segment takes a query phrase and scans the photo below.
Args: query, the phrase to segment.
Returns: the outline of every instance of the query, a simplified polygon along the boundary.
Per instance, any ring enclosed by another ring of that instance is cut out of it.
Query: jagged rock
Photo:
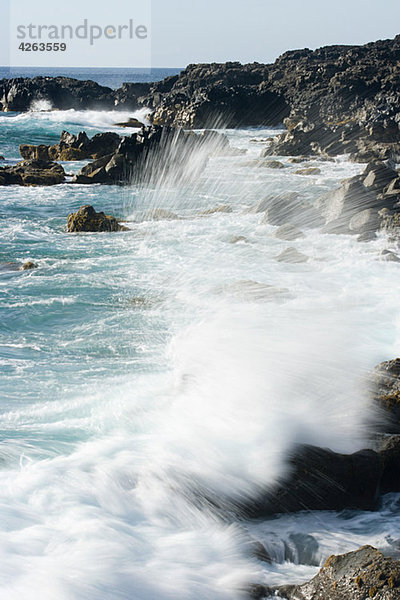
[[[299,264],[307,262],[310,258],[295,249],[296,248],[291,247],[286,249],[275,258],[276,261],[294,264]]]
[[[37,146],[24,144],[19,146],[20,154],[24,160],[28,160],[32,159],[35,160],[50,161],[48,149],[49,147],[45,145],[39,145]]]
[[[85,132],[80,132],[77,136],[64,131],[61,134],[59,144],[50,146],[42,145],[37,146],[22,144],[19,149],[21,156],[25,159],[36,159],[48,161],[53,161],[57,160],[64,161],[69,161],[82,160],[90,158],[100,158],[115,151],[123,138],[112,132],[107,132],[96,134],[90,140]]]
[[[89,205],[81,206],[76,213],[72,213],[68,216],[67,225],[67,232],[106,232],[129,231],[129,229],[119,224],[116,218],[105,214],[104,212],[99,212],[97,213],[93,207]]]
[[[387,208],[383,208],[379,213],[381,220],[381,229],[385,231],[387,235],[389,241],[392,241],[398,243],[399,239],[400,231],[400,211],[397,207],[394,211]]]
[[[150,92],[151,85],[147,83],[130,83],[123,83],[121,87],[114,91],[113,95],[115,107],[119,109],[130,110],[142,105],[146,106],[146,103],[143,103],[139,100]]]
[[[302,231],[295,226],[289,223],[278,227],[274,233],[274,236],[279,239],[290,241],[305,237]]]
[[[380,191],[388,185],[394,180],[398,177],[397,171],[393,168],[380,161],[376,161],[369,163],[363,175],[367,175],[363,181],[365,187]]]
[[[363,600],[370,598],[377,600],[398,600],[400,596],[400,561],[386,556],[371,546],[364,546],[357,550],[349,553],[337,556],[330,556],[325,562],[318,574],[310,582],[295,586],[282,586],[276,591],[279,596],[291,600]]]
[[[122,184],[134,181],[144,183],[159,182],[180,182],[193,180],[200,176],[206,165],[209,156],[218,153],[218,149],[226,146],[226,137],[211,131],[210,135],[198,135],[178,129],[154,126],[146,127],[128,137],[123,137],[115,150],[111,155],[107,155],[83,167],[74,179],[74,183],[118,183]],[[197,153],[194,161],[193,152]]]
[[[63,167],[57,163],[41,160],[32,159],[20,162],[13,166],[0,167],[0,185],[22,185],[26,186],[37,185],[55,185],[65,182],[65,173]]]
[[[400,195],[400,177],[397,177],[391,181],[384,189],[383,192],[384,190],[385,195],[393,195],[395,196]]]

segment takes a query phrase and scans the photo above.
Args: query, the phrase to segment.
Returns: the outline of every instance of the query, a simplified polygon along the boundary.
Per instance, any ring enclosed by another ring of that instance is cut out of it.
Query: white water
[[[46,230],[17,213],[4,224],[4,237],[12,243],[45,237],[40,270],[6,283],[9,311],[74,311],[67,325],[48,324],[49,312],[32,312],[25,331],[4,336],[4,344],[19,354],[9,355],[5,381],[6,399],[0,417],[3,465],[0,475],[0,563],[2,596],[8,600],[155,599],[220,600],[240,598],[250,582],[272,584],[309,579],[329,553],[349,550],[368,542],[393,550],[400,536],[400,521],[396,502],[376,514],[354,514],[351,521],[334,514],[295,515],[264,523],[241,523],[234,515],[235,503],[250,498],[285,474],[288,456],[297,443],[309,443],[349,452],[364,446],[370,412],[363,379],[378,361],[396,356],[399,340],[397,297],[392,291],[399,277],[399,265],[378,260],[385,239],[363,245],[346,236],[329,236],[307,229],[305,239],[287,243],[273,237],[274,228],[260,223],[263,216],[246,210],[272,191],[298,190],[310,201],[362,167],[343,161],[319,164],[323,174],[312,179],[295,175],[296,164],[279,171],[245,165],[259,154],[262,144],[248,141],[254,137],[266,138],[270,131],[230,132],[231,144],[249,150],[246,156],[213,158],[201,180],[180,189],[157,186],[120,191],[108,188],[66,188],[4,192],[4,206],[18,205],[28,216],[34,200],[38,210],[54,213],[60,221],[49,221]],[[132,226],[134,233],[111,236],[65,236],[61,228],[66,210],[61,203],[74,194],[73,203],[92,202],[111,211],[113,199],[120,196],[131,221],[145,208],[165,208],[178,214],[179,220],[146,221]],[[291,245],[311,257],[308,263],[296,265],[275,262],[274,257]],[[251,557],[251,539],[261,540],[277,560],[268,566]],[[108,293],[118,305],[138,296],[149,304],[111,314]],[[106,127],[111,116],[83,114],[77,120]],[[202,210],[229,203],[233,212],[202,216]],[[292,534],[312,535],[312,554],[300,553],[307,545]],[[83,311],[101,301],[102,311],[79,322]],[[41,113],[33,119],[72,120],[70,115]],[[288,291],[271,299],[265,284]],[[55,381],[52,360],[61,361]],[[240,234],[248,241],[229,243]],[[30,256],[35,257],[35,245],[29,245]],[[226,507],[216,511],[213,502]]]

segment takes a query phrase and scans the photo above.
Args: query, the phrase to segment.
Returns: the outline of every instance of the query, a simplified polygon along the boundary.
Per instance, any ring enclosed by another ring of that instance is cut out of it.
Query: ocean
[[[400,277],[399,264],[379,260],[386,239],[359,244],[354,237],[303,229],[304,237],[288,242],[275,237],[275,231],[254,208],[265,196],[291,191],[311,202],[365,168],[342,157],[329,161],[312,160],[321,173],[311,176],[298,175],[288,157],[277,157],[285,167],[279,170],[260,165],[259,156],[274,128],[224,130],[236,154],[211,157],[201,178],[181,185],[86,186],[65,184],[52,187],[0,187],[0,377],[0,596],[8,600],[240,600],[250,584],[300,583],[313,577],[329,555],[353,550],[366,543],[400,557],[400,495],[388,494],[379,511],[304,512],[257,521],[239,519],[228,506],[252,497],[287,474],[289,457],[297,444],[308,443],[347,453],[366,446],[370,412],[364,379],[378,362],[398,355],[400,325],[397,295],[392,293]],[[18,160],[20,143],[56,143],[62,130],[92,134],[104,131],[128,132],[114,125],[135,113],[67,110],[50,112],[0,113],[0,152],[10,164]],[[123,219],[131,232],[66,234],[66,216],[85,203]],[[308,257],[307,262],[292,265],[275,259],[291,246]],[[167,208],[176,218],[153,221],[142,217],[149,208]],[[128,74],[93,74],[89,77],[115,88]],[[264,563],[251,552],[253,542],[262,543],[272,560]],[[9,264],[33,260],[39,268],[21,273]],[[84,163],[62,163],[68,173],[76,172]],[[208,498],[217,498],[228,510],[218,512]]]
[[[177,68],[163,68],[141,69],[135,68],[129,69],[121,68],[117,69],[97,68],[62,68],[62,69],[51,67],[44,68],[22,67],[0,67],[0,79],[7,78],[46,76],[50,77],[61,76],[73,78],[81,80],[91,80],[95,81],[100,85],[114,89],[118,88],[125,82],[138,82],[149,83],[161,80],[167,77],[178,74],[183,69]]]

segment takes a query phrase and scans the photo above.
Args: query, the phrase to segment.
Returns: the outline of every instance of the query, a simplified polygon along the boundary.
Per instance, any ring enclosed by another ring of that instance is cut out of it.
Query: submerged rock
[[[38,265],[31,261],[26,261],[28,262],[23,263],[19,270],[26,271],[26,270],[30,270],[38,268]]]
[[[241,280],[230,284],[227,284],[216,289],[216,292],[227,294],[241,301],[248,302],[255,301],[281,301],[293,298],[288,289],[275,287],[275,286],[250,280]]]
[[[241,243],[239,242],[247,243],[248,241],[248,240],[245,236],[241,235],[237,235],[239,236],[234,236],[227,241],[230,241],[228,242],[232,244]]]
[[[67,225],[67,232],[106,232],[129,231],[129,229],[119,224],[116,218],[105,214],[104,212],[99,212],[97,213],[93,207],[89,205],[81,206],[76,213],[72,213],[68,216]]]
[[[294,172],[294,174],[301,175],[316,175],[321,174],[321,169],[317,167],[309,167],[307,168],[299,169]]]
[[[304,263],[308,261],[309,257],[298,251],[295,248],[292,247],[285,249],[282,253],[275,257],[275,261],[282,262],[296,264]]]
[[[400,596],[400,561],[386,556],[371,546],[364,546],[357,550],[341,555],[329,557],[317,575],[310,582],[295,586],[282,586],[276,590],[278,595],[289,600],[366,600],[370,598],[377,600],[398,600]]]
[[[221,205],[214,208],[207,209],[201,212],[200,214],[204,216],[210,215],[218,213],[232,213],[233,211],[232,207],[229,205]]]
[[[173,220],[178,220],[179,216],[173,212],[169,210],[160,208],[156,208],[149,210],[135,216],[135,221],[138,222],[150,221]]]

